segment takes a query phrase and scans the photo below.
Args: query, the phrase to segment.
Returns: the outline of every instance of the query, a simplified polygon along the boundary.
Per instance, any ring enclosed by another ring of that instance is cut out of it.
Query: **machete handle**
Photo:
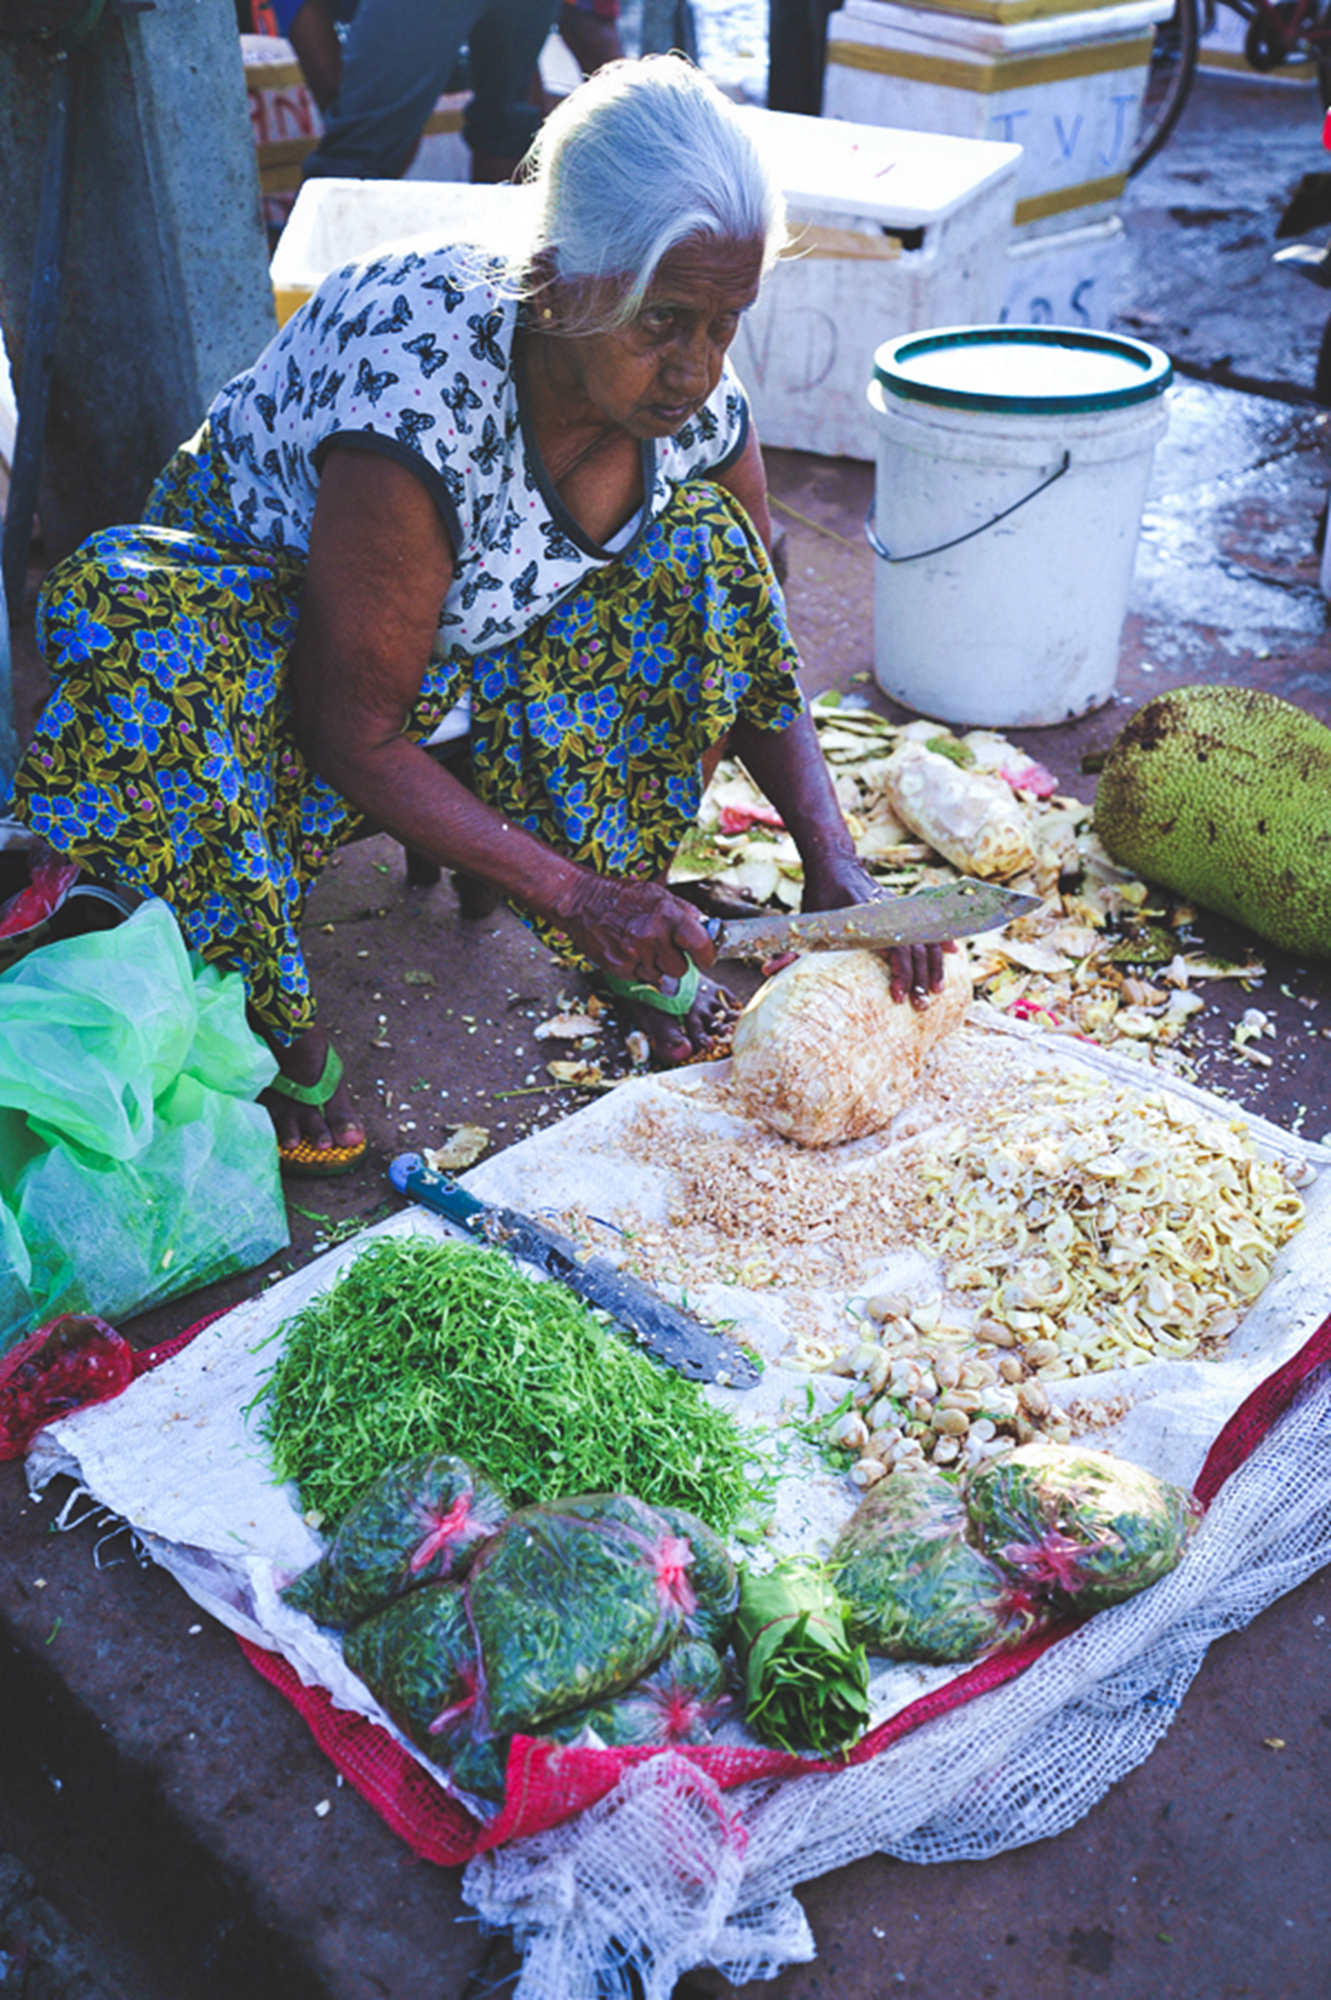
[[[464,1226],[469,1226],[473,1218],[485,1210],[486,1205],[468,1192],[449,1174],[430,1167],[419,1153],[405,1153],[394,1158],[388,1169],[389,1180],[397,1191],[418,1201]]]

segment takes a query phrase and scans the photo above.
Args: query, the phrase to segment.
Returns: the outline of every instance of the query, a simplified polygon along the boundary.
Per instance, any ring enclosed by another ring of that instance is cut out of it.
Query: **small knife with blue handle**
[[[642,1281],[618,1270],[604,1258],[585,1255],[575,1243],[524,1214],[479,1200],[449,1175],[431,1168],[420,1154],[406,1153],[390,1162],[389,1177],[396,1190],[464,1229],[476,1242],[501,1249],[568,1287],[591,1305],[605,1311],[620,1328],[655,1357],[691,1380],[742,1389],[753,1386],[761,1377],[752,1357],[684,1310],[669,1304]]]

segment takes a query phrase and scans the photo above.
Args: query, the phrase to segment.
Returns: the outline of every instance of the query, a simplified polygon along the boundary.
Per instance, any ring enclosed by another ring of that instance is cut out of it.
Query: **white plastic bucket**
[[[1173,371],[1165,353],[1121,336],[1049,326],[980,326],[902,335],[878,347],[868,396],[877,419],[877,493],[869,530],[876,554],[875,672],[884,693],[929,717],[976,726],[1015,727],[1060,723],[1105,703],[1113,693],[1136,546],[1154,448],[1168,421],[1164,395]]]

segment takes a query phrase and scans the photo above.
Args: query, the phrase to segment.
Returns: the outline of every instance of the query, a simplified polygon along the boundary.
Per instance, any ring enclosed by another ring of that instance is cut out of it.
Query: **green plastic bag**
[[[66,1313],[94,1313],[112,1322],[261,1262],[289,1242],[271,1120],[254,1100],[276,1072],[275,1059],[247,1025],[242,980],[190,958],[172,912],[152,899],[117,927],[39,948],[0,977],[0,1352],[44,1319]]]
[[[1201,1519],[1201,1507],[1188,1492],[1111,1453],[1080,1447],[1031,1443],[984,1467],[970,1480],[966,1502],[975,1533],[988,1554],[1029,1592],[1047,1599],[1057,1610],[1083,1615],[1113,1606],[1163,1578],[1179,1563]]]

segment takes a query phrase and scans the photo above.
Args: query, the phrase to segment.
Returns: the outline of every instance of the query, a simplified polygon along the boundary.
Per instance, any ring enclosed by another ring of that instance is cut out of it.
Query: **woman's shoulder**
[[[356,341],[399,339],[409,352],[419,336],[423,352],[439,352],[439,337],[447,330],[458,340],[464,328],[473,340],[478,323],[484,326],[489,344],[516,316],[516,302],[505,283],[502,262],[480,245],[417,238],[371,252],[328,273],[278,337],[277,349],[331,345],[342,354]]]

